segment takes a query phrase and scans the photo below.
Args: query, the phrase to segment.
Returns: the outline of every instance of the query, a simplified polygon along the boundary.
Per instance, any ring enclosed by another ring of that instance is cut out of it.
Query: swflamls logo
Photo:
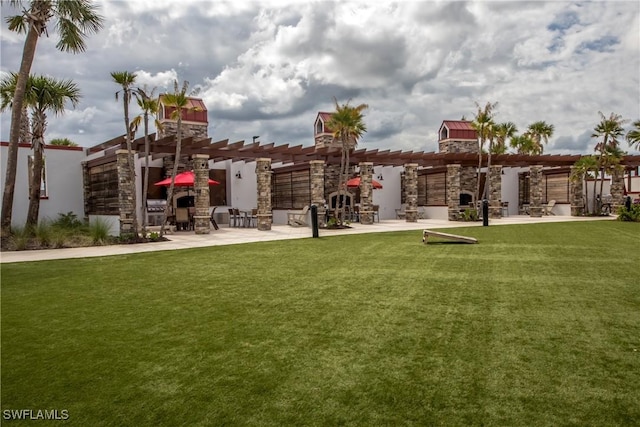
[[[69,419],[69,415],[68,410],[64,409],[60,410],[54,409],[50,410],[14,409],[6,409],[2,411],[2,416],[4,420],[65,420]]]

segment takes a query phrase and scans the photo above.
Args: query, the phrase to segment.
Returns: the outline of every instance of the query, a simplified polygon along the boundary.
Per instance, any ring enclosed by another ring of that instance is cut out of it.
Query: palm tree
[[[137,74],[126,71],[111,72],[112,80],[121,86],[122,90],[115,93],[116,100],[118,100],[119,93],[122,92],[125,128],[125,138],[128,154],[128,164],[133,207],[132,218],[132,229],[134,234],[134,238],[137,238],[138,229],[137,224],[137,204],[135,176],[135,170],[134,157],[132,147],[132,135],[129,117],[129,105],[134,92],[134,86]]]
[[[634,129],[629,130],[626,135],[626,138],[628,142],[630,147],[633,147],[635,144],[635,149],[640,150],[640,120],[635,120],[633,124]]]
[[[97,12],[97,7],[87,0],[31,0],[25,8],[21,0],[9,0],[10,6],[21,8],[21,15],[7,17],[8,29],[20,33],[26,33],[22,57],[14,92],[12,106],[9,145],[7,156],[7,167],[0,222],[3,230],[9,229],[11,224],[17,165],[18,147],[20,136],[21,122],[25,93],[39,37],[44,34],[48,35],[47,27],[49,22],[54,18],[57,22],[55,27],[59,37],[56,47],[60,50],[74,53],[83,52],[86,47],[84,40],[88,34],[97,32],[102,26],[103,19]]]
[[[493,119],[493,110],[498,106],[497,102],[492,104],[488,102],[483,108],[476,102],[477,111],[471,126],[477,131],[479,147],[478,158],[477,185],[475,199],[477,201],[479,200],[480,194],[482,159],[484,149],[484,145],[487,139],[493,140],[493,130],[495,126]]]
[[[178,82],[174,80],[174,92],[161,95],[162,101],[164,105],[175,108],[170,117],[170,119],[177,121],[175,159],[171,176],[171,181],[168,192],[167,203],[165,210],[160,232],[160,236],[164,236],[164,230],[166,221],[173,202],[175,182],[175,178],[177,174],[181,152],[182,134],[182,116],[184,111],[197,111],[198,107],[190,107],[189,97],[186,93],[188,88],[189,83],[185,80],[181,89],[179,89]]]
[[[535,144],[528,134],[524,134],[522,135],[516,135],[512,137],[510,142],[510,146],[516,150],[517,154],[522,154],[529,155],[533,154],[535,148]]]
[[[43,76],[30,76],[27,83],[24,99],[24,104],[32,109],[32,130],[33,168],[31,176],[29,195],[29,204],[26,223],[27,228],[35,227],[38,222],[45,141],[44,136],[47,124],[46,117],[46,112],[51,111],[56,115],[65,113],[65,103],[70,102],[75,108],[80,98],[80,92],[76,84],[69,80],[58,80]],[[0,83],[1,87],[0,92],[3,96],[2,103],[2,108],[11,103],[11,99],[5,99],[5,95],[14,93],[18,78],[18,74],[12,73]]]
[[[621,116],[612,112],[608,119],[602,112],[598,112],[602,120],[595,127],[591,137],[594,138],[601,138],[596,144],[594,149],[598,154],[598,160],[600,167],[600,190],[599,194],[602,198],[603,186],[604,182],[605,170],[611,168],[611,156],[616,157],[616,150],[619,145],[618,139],[622,137],[624,133],[623,125],[624,121]],[[595,185],[594,187],[594,200],[595,198]]]
[[[585,188],[584,195],[585,209],[588,214],[589,204],[587,186],[587,181],[591,174],[595,177],[598,169],[598,162],[595,156],[582,156],[579,160],[574,163],[574,169],[570,178],[574,183],[581,179],[584,190]]]
[[[507,150],[507,139],[513,140],[512,139],[518,131],[516,125],[512,122],[505,122],[497,125],[495,129],[495,133],[496,143],[493,147],[491,151],[494,154],[505,154]]]
[[[367,130],[363,120],[363,111],[368,108],[368,104],[361,104],[357,106],[351,106],[348,101],[344,104],[340,105],[334,96],[334,101],[336,110],[331,116],[330,120],[326,124],[327,128],[332,130],[333,134],[333,139],[341,142],[341,161],[338,186],[338,197],[336,205],[335,217],[339,224],[342,224],[342,213],[344,208],[341,203],[342,197],[348,177],[350,151],[357,146],[357,142]]]
[[[529,137],[533,143],[533,151],[529,154],[539,155],[543,154],[544,148],[542,143],[547,144],[549,139],[553,134],[554,130],[554,126],[543,121],[538,121],[529,125],[529,126],[525,134],[529,136]]]
[[[149,92],[146,87],[143,89],[137,88],[137,102],[143,113],[135,117],[131,123],[132,131],[134,134],[142,122],[144,127],[145,155],[145,165],[143,181],[143,195],[142,206],[146,207],[148,194],[149,168],[149,153],[150,149],[149,132],[149,116],[153,115],[156,129],[161,131],[162,125],[157,118],[159,106],[158,99],[154,97],[155,88]],[[142,223],[142,232],[146,237],[147,216],[143,214]]]

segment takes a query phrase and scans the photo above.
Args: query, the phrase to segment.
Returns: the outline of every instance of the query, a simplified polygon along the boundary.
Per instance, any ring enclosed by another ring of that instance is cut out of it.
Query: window
[[[42,164],[42,168],[40,190],[40,198],[44,199],[48,198],[47,177],[46,170],[46,159],[43,155]],[[31,193],[31,189],[33,172],[33,165],[34,159],[33,155],[29,155],[28,158],[29,194]]]
[[[545,190],[544,198],[546,203],[550,200],[556,200],[557,203],[569,203],[569,172],[562,172],[560,173],[547,174],[545,177]]]
[[[309,204],[311,199],[310,180],[310,171],[307,169],[305,170],[277,173],[273,175],[272,202],[273,208],[282,209],[300,209]]]
[[[318,118],[317,122],[316,123],[316,134],[319,134],[324,132],[324,128],[322,120]]]
[[[448,128],[447,130],[446,126],[443,126],[441,130],[440,137],[441,141],[442,140],[448,139]]]

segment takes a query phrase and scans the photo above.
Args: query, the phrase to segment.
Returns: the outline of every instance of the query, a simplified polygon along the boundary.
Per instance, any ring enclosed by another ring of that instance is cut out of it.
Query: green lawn
[[[423,246],[420,231],[328,237],[99,258],[1,265],[2,409],[67,410],[70,419],[60,425],[94,426],[325,425],[389,426],[394,425],[585,426],[640,425],[640,224],[611,221],[459,228],[445,231],[477,237],[478,245],[455,244],[433,238]],[[41,420],[27,425],[50,425]]]

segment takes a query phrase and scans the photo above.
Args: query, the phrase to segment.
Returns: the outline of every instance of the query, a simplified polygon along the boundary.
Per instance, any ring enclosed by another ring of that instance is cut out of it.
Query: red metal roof
[[[470,140],[477,139],[477,134],[476,130],[472,126],[472,122],[468,121],[460,120],[444,120],[439,130],[439,136],[442,135],[442,128],[445,127],[448,129],[448,138],[444,139],[459,139]],[[439,137],[439,141],[441,138]]]

